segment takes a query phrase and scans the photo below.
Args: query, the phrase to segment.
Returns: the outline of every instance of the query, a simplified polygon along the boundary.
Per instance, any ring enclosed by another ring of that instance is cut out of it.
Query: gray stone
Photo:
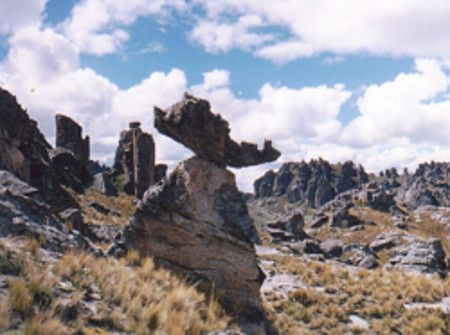
[[[105,172],[101,172],[93,176],[93,182],[92,186],[96,189],[101,192],[107,196],[117,196],[117,192],[112,183],[110,179],[110,175]]]
[[[255,144],[246,142],[237,143],[231,139],[229,135],[230,129],[227,121],[222,118],[219,114],[213,114],[210,109],[210,105],[208,101],[200,99],[185,93],[183,99],[165,110],[155,107],[154,111],[155,115],[155,127],[162,133],[181,143],[192,150],[200,157],[206,160],[212,161],[223,167],[227,166],[240,167],[255,165],[276,160],[280,156],[280,152],[272,147],[271,141],[266,140],[262,150],[259,150]]]

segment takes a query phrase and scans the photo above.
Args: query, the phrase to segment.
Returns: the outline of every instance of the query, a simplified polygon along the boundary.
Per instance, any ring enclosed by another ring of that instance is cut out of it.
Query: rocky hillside
[[[325,333],[338,331],[345,333],[393,333],[424,334],[428,331],[446,335],[450,326],[450,283],[448,274],[450,263],[450,163],[434,162],[421,164],[413,174],[405,170],[401,176],[392,168],[377,175],[367,174],[361,166],[357,167],[351,162],[334,165],[320,159],[306,162],[284,164],[277,172],[269,171],[254,183],[255,192],[248,202],[250,213],[263,240],[263,245],[258,251],[262,266],[268,276],[262,289],[266,300],[277,315],[275,323],[284,334],[295,329],[294,333]]]
[[[130,122],[130,128],[120,134],[113,168],[102,166],[89,159],[89,137],[82,134],[82,127],[67,116],[56,114],[56,147],[50,145],[10,92],[0,90],[0,230],[0,329],[1,333],[50,334],[106,334],[110,333],[163,334],[240,334],[240,328],[248,333],[277,334],[264,311],[260,288],[265,277],[258,264],[253,243],[261,242],[249,214],[245,200],[237,188],[234,176],[226,166],[246,166],[274,160],[281,154],[267,141],[261,151],[255,144],[245,142],[238,144],[230,138],[228,123],[218,115],[212,113],[208,102],[189,95],[167,110],[155,109],[155,122],[157,129],[192,149],[196,156],[181,163],[170,175],[166,176],[167,166],[155,162],[155,145],[152,135],[143,131],[137,121]],[[206,141],[205,135],[214,135],[214,140]]]
[[[177,334],[242,335],[357,333],[362,334],[448,334],[450,302],[449,259],[450,246],[449,163],[422,164],[415,172],[399,174],[392,168],[375,177],[350,162],[335,165],[322,160],[284,164],[278,172],[270,171],[255,182],[255,195],[247,197],[237,189],[235,177],[228,167],[246,167],[276,160],[281,155],[268,140],[260,150],[256,144],[231,139],[228,122],[212,112],[209,102],[187,94],[178,102],[166,109],[154,108],[156,130],[191,149],[194,156],[183,161],[167,176],[167,166],[155,161],[155,143],[152,134],[145,132],[137,120],[119,134],[113,167],[103,166],[90,159],[89,138],[78,123],[65,115],[56,115],[56,144],[51,146],[11,93],[0,89],[0,316],[0,332],[7,334]]]

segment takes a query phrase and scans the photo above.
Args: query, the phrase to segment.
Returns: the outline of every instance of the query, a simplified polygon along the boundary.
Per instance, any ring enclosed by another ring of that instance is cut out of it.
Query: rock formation
[[[82,127],[72,119],[62,114],[56,114],[56,148],[50,151],[50,155],[52,168],[59,182],[64,185],[74,190],[79,193],[83,193],[85,188],[91,181],[91,176],[88,168],[90,147],[89,146],[89,137],[82,138]]]
[[[116,153],[113,167],[117,174],[125,174],[125,180],[123,186],[124,191],[128,194],[141,198],[144,193],[155,180],[155,150],[153,138],[151,134],[146,133],[141,130],[139,122],[131,122],[129,130],[121,131],[119,143]]]
[[[344,192],[368,181],[368,176],[362,167],[356,167],[353,162],[346,162],[343,164],[332,165],[325,160],[320,159],[316,160],[312,160],[308,163],[303,161],[298,163],[294,162],[284,163],[281,167],[278,172],[269,171],[263,176],[254,182],[254,193],[257,198],[275,196],[286,195],[288,201],[292,203],[297,202],[301,202],[312,208],[318,208],[335,197],[339,193]]]
[[[220,117],[211,113],[207,101],[186,95],[182,101],[169,108],[167,113],[155,107],[155,123],[160,131],[180,141],[195,151],[198,155],[180,163],[169,176],[150,188],[139,203],[138,208],[125,232],[126,244],[146,255],[150,255],[185,271],[191,276],[202,278],[212,284],[225,309],[234,314],[244,329],[260,334],[269,333],[270,329],[261,306],[260,289],[264,276],[257,264],[253,243],[259,242],[258,235],[251,219],[243,195],[238,191],[233,173],[225,169],[225,165],[244,166],[267,160],[274,148],[261,152],[254,150],[247,151],[248,146],[244,145],[239,146],[228,137],[229,128],[227,122]]]
[[[77,206],[69,194],[60,187],[57,177],[53,170],[51,161],[48,153],[52,148],[37,127],[36,121],[32,120],[17,102],[15,97],[5,90],[0,89],[0,168],[11,172],[22,180],[37,188],[41,191],[47,202],[60,209],[70,206]]]
[[[212,161],[223,167],[227,166],[240,167],[255,165],[276,160],[280,156],[280,152],[273,148],[271,142],[266,140],[262,150],[258,150],[257,145],[246,142],[239,144],[232,140],[229,136],[230,129],[227,121],[222,118],[219,114],[213,114],[210,109],[210,105],[208,101],[194,97],[185,92],[184,99],[165,110],[155,107],[155,127],[162,133],[181,143],[192,150],[201,158]]]
[[[410,175],[406,172],[401,178],[401,184],[396,195],[396,200],[411,208],[415,208],[428,205],[450,207],[450,163],[431,162],[419,165],[414,174]]]
[[[60,114],[56,114],[56,148],[63,148],[68,150],[74,154],[76,160],[86,169],[88,169],[88,165],[90,153],[90,142],[89,135],[82,139],[82,129],[80,125],[73,120],[67,116]]]
[[[274,241],[290,241],[294,240],[303,239],[307,237],[306,233],[303,231],[304,225],[304,220],[303,213],[299,210],[295,210],[277,218],[272,222],[267,223],[267,230],[272,237]]]

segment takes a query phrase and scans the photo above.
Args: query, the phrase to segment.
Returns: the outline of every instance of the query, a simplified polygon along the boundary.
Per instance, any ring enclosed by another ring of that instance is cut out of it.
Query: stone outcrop
[[[99,191],[108,196],[117,196],[117,192],[112,183],[110,179],[110,175],[105,172],[101,172],[94,175],[93,180],[92,186]]]
[[[79,162],[87,171],[88,165],[90,153],[90,142],[89,135],[82,139],[82,127],[77,123],[69,117],[61,114],[56,114],[56,148],[62,148],[67,150],[73,153],[75,160]]]
[[[66,251],[71,248],[80,248],[87,249],[97,254],[101,254],[101,250],[90,242],[91,241],[75,231],[70,233],[67,226],[61,223],[59,218],[45,201],[38,190],[18,178],[9,171],[0,170],[0,237],[11,236],[29,236],[34,237],[39,240],[43,248],[59,252]]]
[[[362,166],[356,167],[353,162],[349,161],[342,164],[333,165],[322,159],[312,160],[308,163],[304,161],[298,163],[294,162],[284,163],[277,172],[269,171],[263,176],[254,182],[254,193],[257,198],[264,197],[286,195],[287,200],[292,203],[297,202],[303,203],[307,206],[313,208],[318,208],[332,199],[337,195],[367,182],[369,178]]]
[[[271,141],[265,141],[263,149],[259,150],[255,144],[244,142],[239,144],[232,140],[229,135],[230,129],[227,121],[222,118],[219,114],[213,114],[208,101],[200,99],[185,93],[184,98],[179,102],[170,107],[165,110],[155,107],[155,127],[162,133],[181,143],[192,150],[200,157],[206,160],[212,161],[223,167],[227,166],[236,167],[244,167],[274,161],[280,156],[280,152],[272,147]]]
[[[5,90],[0,89],[0,169],[8,170],[21,179],[39,190],[49,204],[60,209],[70,206],[76,206],[75,202],[66,191],[62,189],[53,170],[51,161],[48,153],[52,148],[37,127],[36,121],[32,120],[17,102],[15,97]]]
[[[152,135],[141,130],[139,122],[131,122],[129,130],[121,131],[119,143],[116,153],[113,167],[117,174],[125,174],[125,180],[123,186],[124,191],[128,194],[141,198],[144,193],[155,181],[155,147]]]
[[[89,136],[82,138],[82,127],[69,117],[61,114],[56,114],[56,147],[50,153],[52,168],[59,182],[64,185],[74,190],[78,193],[83,193],[85,188],[91,181],[91,176],[89,172],[89,167],[90,143]]]
[[[437,206],[450,207],[450,163],[431,162],[419,165],[414,174],[404,173],[401,178],[401,183],[395,199],[411,208],[415,208],[428,205]]]
[[[385,268],[392,268],[403,271],[408,272],[423,273],[448,272],[446,261],[446,254],[443,248],[441,241],[437,239],[423,240],[417,239],[413,239],[410,243],[398,246],[391,252],[389,261],[385,266]]]
[[[272,222],[267,223],[266,229],[272,237],[274,241],[289,241],[303,239],[307,237],[306,233],[303,231],[304,225],[304,220],[303,213],[299,210],[295,210],[279,217]]]
[[[229,138],[228,123],[219,116],[211,113],[209,102],[186,95],[182,100],[165,111],[155,108],[155,125],[158,130],[189,147],[195,152],[196,156],[181,162],[166,179],[159,173],[161,180],[149,188],[138,204],[138,208],[125,231],[126,244],[144,254],[187,273],[189,278],[196,278],[209,283],[225,309],[232,314],[245,332],[263,334],[274,333],[266,317],[261,303],[260,288],[265,276],[258,266],[253,243],[259,243],[259,237],[250,217],[244,196],[237,188],[234,174],[226,169],[227,165],[240,167],[273,160],[280,155],[268,142],[262,151],[257,150],[256,145],[243,143],[239,145]]]
[[[255,308],[260,302],[259,290],[264,277],[256,262],[255,250],[251,241],[257,237],[256,231],[248,214],[245,201],[236,187],[234,174],[202,158],[194,157],[179,164],[166,180],[150,188],[140,203],[131,223],[127,228],[126,237],[127,244],[145,254],[168,261],[186,270],[215,283],[223,298],[222,302],[227,310]]]

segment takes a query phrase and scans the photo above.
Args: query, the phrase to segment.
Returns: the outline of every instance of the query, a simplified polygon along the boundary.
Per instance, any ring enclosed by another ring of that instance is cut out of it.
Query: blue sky
[[[450,2],[443,0],[420,1],[416,0],[376,1],[364,0],[279,0],[275,1],[233,0],[1,0],[0,5],[0,85],[14,93],[52,143],[54,136],[54,114],[66,113],[83,125],[85,133],[91,136],[93,158],[109,163],[113,157],[119,133],[132,120],[141,120],[144,129],[154,134],[157,147],[157,161],[173,165],[192,154],[175,142],[158,134],[152,124],[154,104],[164,108],[177,101],[185,90],[210,100],[214,111],[229,119],[234,138],[261,143],[270,137],[283,154],[276,163],[234,171],[243,190],[250,190],[252,181],[269,168],[278,168],[282,162],[322,157],[334,162],[351,159],[374,172],[391,166],[413,168],[420,162],[430,160],[450,160],[450,93],[449,89],[450,57]]]

